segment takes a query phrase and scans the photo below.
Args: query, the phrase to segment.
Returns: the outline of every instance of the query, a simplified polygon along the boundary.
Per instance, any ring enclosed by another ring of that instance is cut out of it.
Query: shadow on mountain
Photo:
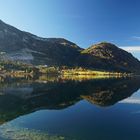
[[[45,81],[39,82],[36,80],[22,80],[18,81],[14,80],[13,82],[10,80],[5,81],[0,83],[0,122],[1,124],[8,121],[12,120],[22,115],[28,114],[35,111],[42,109],[53,109],[57,110],[64,109],[75,104],[79,101],[84,99],[90,102],[91,103],[101,106],[108,106],[113,105],[119,101],[124,99],[130,96],[139,89],[140,85],[140,79],[136,78],[120,78],[116,79],[112,78],[110,79],[87,80],[83,81],[74,81],[70,80],[66,81],[59,79],[51,81],[43,82]]]

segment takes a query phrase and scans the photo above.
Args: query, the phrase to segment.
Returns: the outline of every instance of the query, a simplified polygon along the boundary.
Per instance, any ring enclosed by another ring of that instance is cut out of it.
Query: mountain
[[[135,72],[139,72],[140,70],[140,62],[129,53],[125,51],[110,43],[105,42],[93,45],[87,49],[83,49],[74,43],[62,38],[45,38],[39,37],[30,33],[22,31],[18,29],[7,24],[0,20],[0,60],[3,61],[19,61],[35,65],[61,66],[82,67],[103,70],[116,71]]]
[[[79,47],[75,44],[69,41],[62,38],[42,38],[26,32],[21,31],[7,24],[6,24],[2,21],[0,21],[0,45],[1,59],[6,60],[22,61],[24,62],[31,63],[37,65],[41,64],[54,65],[69,65],[73,64],[75,57],[78,55],[81,48]]]
[[[140,69],[140,61],[133,56],[132,54],[127,52],[122,49],[119,48],[115,45],[110,43],[104,42],[101,43],[93,45],[90,47],[82,51],[81,52],[82,55],[78,58],[79,63],[84,66],[89,67],[91,67],[109,70],[123,71],[130,72],[138,72]]]

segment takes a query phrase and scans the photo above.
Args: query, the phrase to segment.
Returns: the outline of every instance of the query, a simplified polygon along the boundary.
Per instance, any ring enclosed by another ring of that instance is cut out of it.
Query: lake
[[[11,77],[1,77],[0,80],[0,140],[140,140],[140,134],[139,132],[140,128],[140,77],[118,78],[99,78],[91,79],[87,78],[83,79],[76,79],[72,78],[64,79],[60,77],[48,77],[42,76],[40,77],[21,77],[17,78]]]

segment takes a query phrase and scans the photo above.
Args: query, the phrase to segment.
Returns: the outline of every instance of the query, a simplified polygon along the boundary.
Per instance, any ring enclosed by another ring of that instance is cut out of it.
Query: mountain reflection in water
[[[41,79],[37,78],[15,78],[15,79],[7,77],[8,78],[1,79],[0,88],[0,122],[1,124],[8,121],[12,120],[22,115],[26,114],[42,109],[53,109],[57,110],[66,108],[73,105],[81,100],[85,99],[86,100],[96,105],[104,107],[105,106],[110,106],[130,96],[139,89],[140,85],[140,79],[136,78],[116,78],[104,79],[82,80],[78,81],[72,80],[66,80],[59,78],[47,78],[47,80],[42,78]]]

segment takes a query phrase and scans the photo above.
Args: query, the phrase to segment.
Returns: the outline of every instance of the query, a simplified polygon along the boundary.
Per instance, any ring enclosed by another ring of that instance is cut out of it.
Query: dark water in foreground
[[[0,140],[140,140],[140,134],[139,132],[140,128],[140,78],[119,78],[84,80],[68,80],[53,78],[42,78],[38,79],[26,78],[19,78],[15,79],[8,78],[4,79],[1,79],[0,86]]]

